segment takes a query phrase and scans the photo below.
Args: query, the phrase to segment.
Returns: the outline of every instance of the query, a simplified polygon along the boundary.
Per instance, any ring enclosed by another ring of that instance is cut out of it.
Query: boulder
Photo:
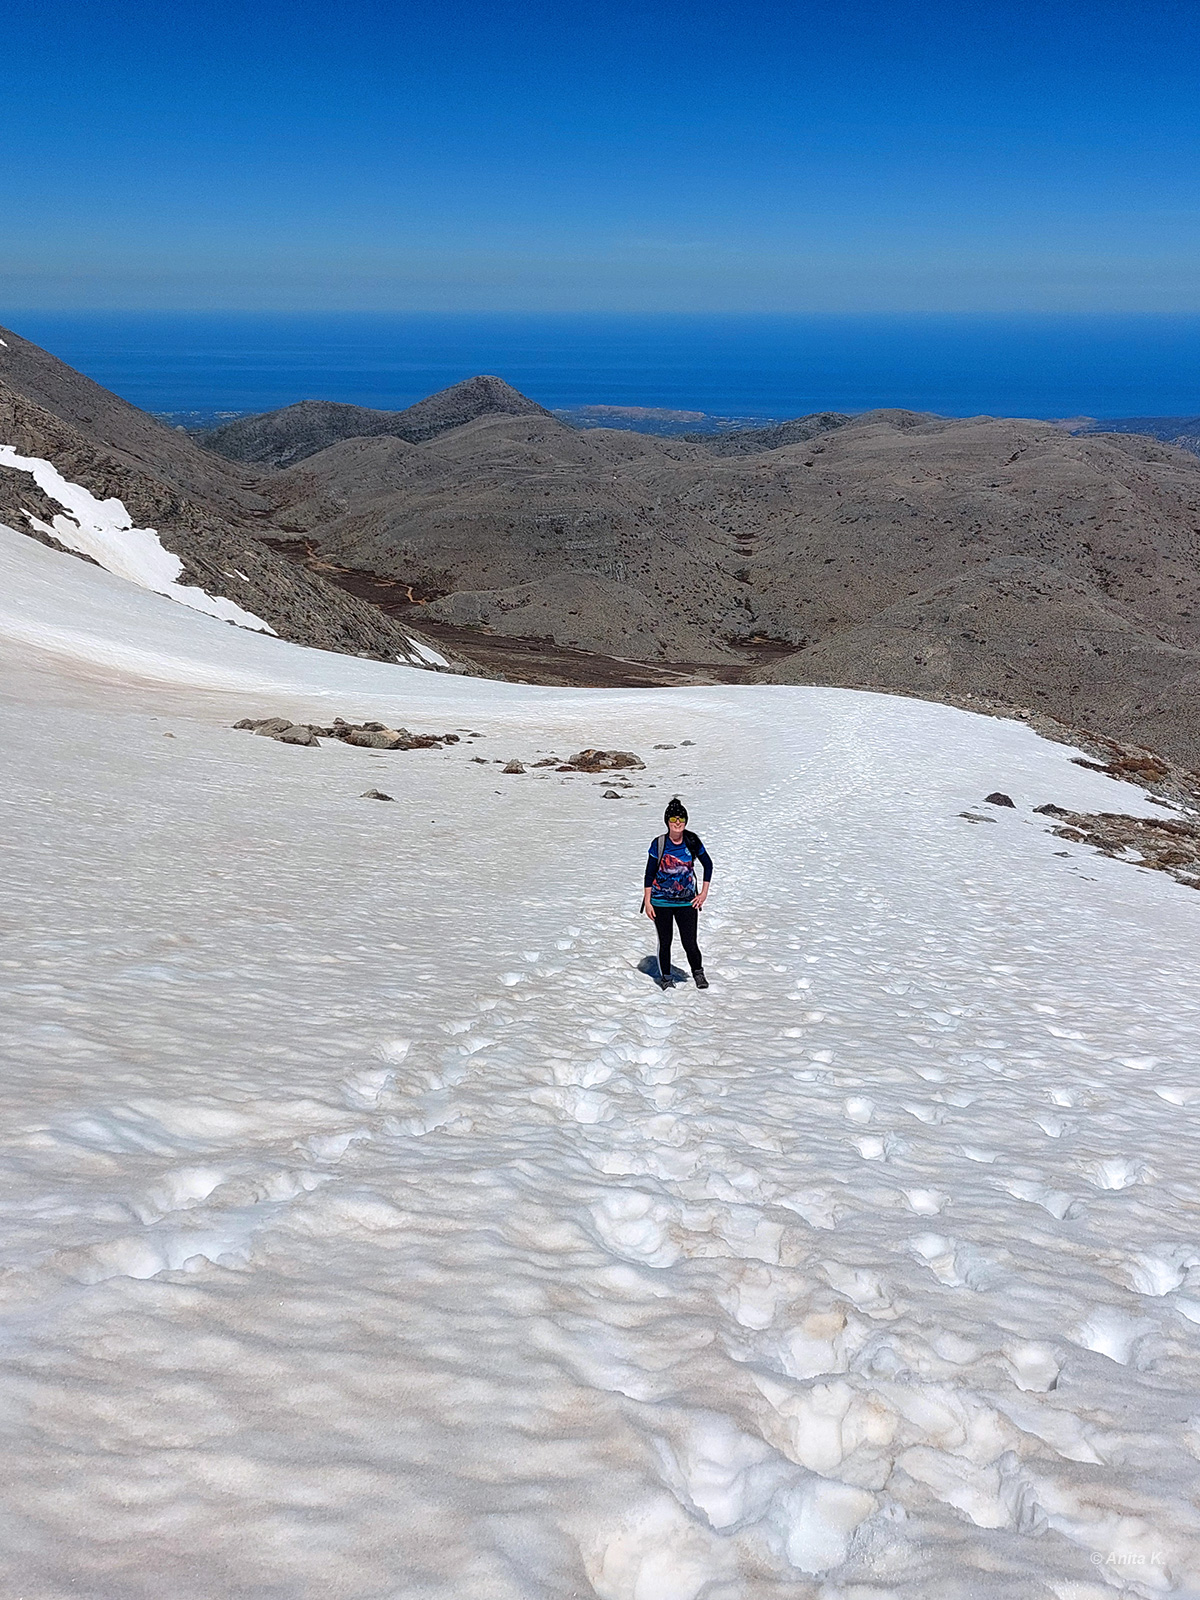
[[[306,725],[296,724],[285,729],[275,736],[279,742],[303,746],[319,746],[319,741],[310,727]]]
[[[346,736],[344,742],[357,747],[388,750],[406,747],[401,733],[395,730],[386,730],[379,728],[364,729],[355,729]]]
[[[610,789],[604,792],[601,798],[612,800],[618,800],[622,797],[617,791]]]
[[[985,803],[989,803],[997,806],[1009,808],[1015,808],[1015,803],[1006,793],[995,791],[985,797]]]
[[[381,801],[394,801],[395,798],[377,789],[371,789],[364,792],[361,797]]]
[[[504,773],[513,775],[524,774],[526,769],[519,760],[513,759],[508,762],[503,768]]]

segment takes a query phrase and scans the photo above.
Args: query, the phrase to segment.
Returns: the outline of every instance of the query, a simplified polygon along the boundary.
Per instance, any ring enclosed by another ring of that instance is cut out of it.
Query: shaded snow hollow
[[[335,656],[209,623],[31,541],[0,531],[0,704],[8,765],[2,845],[9,937],[0,959],[0,1210],[7,1501],[0,1590],[32,1600],[239,1600],[247,1594],[437,1600],[1074,1600],[1195,1594],[1200,1586],[1200,1281],[1198,896],[1159,876],[1061,844],[1029,808],[1155,809],[1023,727],[906,699],[787,687],[591,692],[489,683]],[[634,913],[646,848],[677,789],[717,862],[701,932],[712,989],[661,993],[635,970],[651,931]],[[459,728],[462,746],[391,756],[336,744],[308,751],[231,731],[243,714]],[[650,763],[619,805],[586,776],[504,775],[470,756],[533,759],[590,745],[637,749]],[[997,787],[1018,803],[982,826],[958,815]],[[378,783],[400,804],[361,800]]]

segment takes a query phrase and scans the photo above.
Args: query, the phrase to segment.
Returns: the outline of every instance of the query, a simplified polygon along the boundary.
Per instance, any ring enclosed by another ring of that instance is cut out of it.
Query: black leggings
[[[697,932],[698,912],[695,907],[689,905],[672,908],[654,906],[654,919],[658,940],[658,955],[660,972],[664,977],[669,975],[673,924],[678,926],[681,941],[693,972],[702,967],[702,958],[696,937]]]

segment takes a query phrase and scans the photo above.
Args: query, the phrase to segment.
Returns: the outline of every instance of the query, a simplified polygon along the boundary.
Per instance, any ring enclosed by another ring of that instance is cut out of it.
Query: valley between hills
[[[988,417],[953,419],[902,411],[816,415],[769,428],[670,438],[615,428],[574,428],[495,377],[476,377],[397,413],[310,400],[193,438],[132,407],[14,333],[0,329],[0,443],[45,461],[101,499],[115,497],[183,563],[182,579],[248,608],[281,636],[322,648],[391,660],[421,640],[456,670],[534,682],[659,687],[707,681],[854,686],[1038,714],[1200,767],[1200,459],[1171,443],[1130,432],[1072,434],[1048,422]],[[52,544],[56,505],[23,474],[0,465],[0,521]]]

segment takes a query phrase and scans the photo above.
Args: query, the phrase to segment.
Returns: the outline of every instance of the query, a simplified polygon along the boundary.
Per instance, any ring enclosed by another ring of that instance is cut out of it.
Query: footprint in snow
[[[862,1158],[869,1161],[885,1159],[890,1152],[890,1141],[887,1137],[865,1136],[852,1141]]]
[[[1061,1191],[1055,1191],[1044,1185],[1022,1180],[1009,1180],[1000,1186],[1014,1198],[1037,1205],[1057,1220],[1062,1221],[1076,1214],[1079,1207],[1075,1197]]]
[[[909,1239],[909,1250],[928,1267],[938,1281],[949,1287],[961,1287],[963,1281],[956,1268],[955,1255],[959,1242],[951,1237],[928,1233]]]
[[[348,1104],[356,1108],[376,1105],[384,1091],[390,1086],[394,1075],[391,1067],[376,1069],[364,1069],[343,1079],[341,1085],[344,1098]]]
[[[901,1108],[920,1122],[929,1125],[941,1124],[945,1121],[948,1113],[941,1107],[934,1105],[922,1104],[902,1103]]]
[[[1086,1319],[1075,1330],[1068,1332],[1067,1337],[1083,1348],[1105,1356],[1119,1364],[1126,1365],[1139,1338],[1153,1330],[1155,1325],[1147,1319],[1131,1316],[1115,1307],[1101,1306],[1094,1309]]]
[[[1172,1292],[1183,1284],[1187,1275],[1187,1267],[1199,1260],[1200,1256],[1192,1254],[1185,1265],[1179,1261],[1147,1253],[1143,1253],[1134,1257],[1127,1267],[1130,1286],[1139,1294],[1154,1297],[1161,1297]]]
[[[1087,1181],[1102,1191],[1119,1191],[1135,1184],[1150,1182],[1144,1163],[1123,1158],[1112,1158],[1105,1160],[1083,1163],[1082,1172]]]

